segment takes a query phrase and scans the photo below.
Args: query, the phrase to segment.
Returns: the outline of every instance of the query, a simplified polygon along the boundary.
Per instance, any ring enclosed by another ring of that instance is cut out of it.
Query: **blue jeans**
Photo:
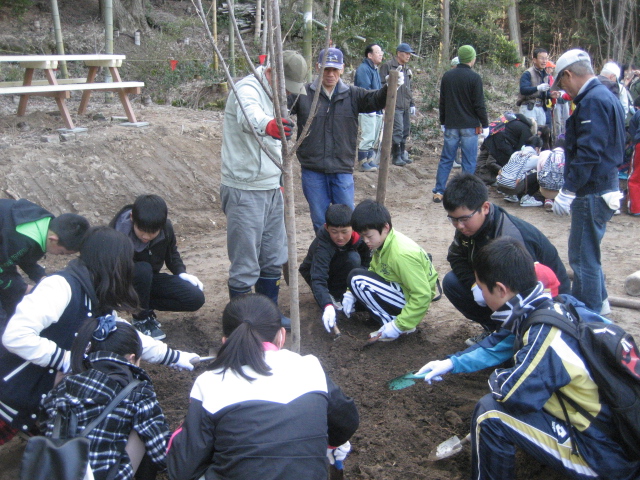
[[[591,194],[584,196],[576,197],[571,205],[571,227],[568,245],[569,262],[574,274],[574,279],[572,287],[572,295],[584,303],[589,308],[600,313],[603,301],[608,297],[601,265],[601,258],[600,243],[606,231],[606,224],[612,218],[614,211],[610,209],[602,197],[596,194]]]
[[[325,224],[325,214],[328,207],[332,204],[346,204],[353,210],[354,204],[354,182],[352,173],[322,173],[302,168],[301,173],[302,187],[304,195],[309,205],[311,218],[315,233]]]
[[[478,135],[475,132],[475,128],[455,129],[446,128],[444,135],[444,143],[436,176],[436,186],[432,191],[443,195],[446,185],[455,158],[458,147],[460,147],[462,154],[462,170],[469,173],[474,174],[475,171],[478,147],[477,139]]]

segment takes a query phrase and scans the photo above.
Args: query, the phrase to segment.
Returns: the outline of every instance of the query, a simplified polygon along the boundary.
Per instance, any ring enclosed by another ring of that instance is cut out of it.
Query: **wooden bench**
[[[21,95],[17,114],[22,117],[26,111],[29,96],[47,96],[54,97],[66,126],[70,129],[75,128],[65,101],[70,95],[70,91],[82,91],[83,93],[78,112],[79,116],[85,112],[92,92],[96,90],[117,92],[130,123],[136,123],[136,118],[127,94],[139,94],[144,86],[144,82],[122,82],[118,69],[126,57],[122,55],[113,55],[97,54],[95,55],[37,55],[15,56],[0,56],[0,62],[6,62],[18,63],[25,71],[23,82],[0,82],[0,95]],[[56,79],[55,72],[59,63],[63,61],[82,61],[89,69],[86,79]],[[107,83],[96,83],[95,79],[101,67],[108,68],[114,81]],[[33,76],[36,69],[43,70],[46,80],[33,80]]]

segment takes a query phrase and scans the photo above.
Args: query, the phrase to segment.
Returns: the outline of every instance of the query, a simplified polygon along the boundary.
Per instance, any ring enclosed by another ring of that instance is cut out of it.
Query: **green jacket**
[[[417,326],[425,315],[436,292],[435,288],[438,276],[425,251],[412,240],[401,233],[391,229],[388,234],[383,245],[375,251],[369,269],[390,282],[397,282],[402,289],[407,303],[395,320],[398,328],[404,331],[411,329]]]

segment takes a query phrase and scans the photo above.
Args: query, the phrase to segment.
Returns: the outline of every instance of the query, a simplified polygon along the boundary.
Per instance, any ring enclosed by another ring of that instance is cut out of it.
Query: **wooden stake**
[[[384,204],[386,196],[386,189],[390,158],[393,130],[397,92],[397,88],[399,72],[395,70],[390,70],[387,82],[387,94],[383,124],[383,132],[378,179],[378,183],[376,199],[379,203]]]

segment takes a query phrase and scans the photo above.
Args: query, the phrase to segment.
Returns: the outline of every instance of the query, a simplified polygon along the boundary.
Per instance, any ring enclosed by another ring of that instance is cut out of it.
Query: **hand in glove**
[[[331,465],[334,465],[337,460],[341,462],[345,460],[351,449],[350,441],[347,442],[340,446],[335,448],[327,447],[327,456]]]
[[[348,290],[344,295],[342,300],[343,312],[346,317],[350,317],[351,314],[354,310],[356,299],[354,295]]]
[[[621,201],[624,196],[623,192],[618,191],[614,191],[602,195],[603,200],[607,203],[608,207],[612,210],[618,210],[620,207]]]
[[[386,339],[393,340],[397,339],[404,332],[398,328],[394,320],[387,323],[380,328],[377,332],[381,333],[380,340]]]
[[[404,83],[404,74],[402,71],[398,71],[398,79],[397,88],[399,89]],[[388,74],[385,78],[385,82],[388,84],[389,75],[388,77]]]
[[[429,372],[425,375],[424,379],[429,385],[434,381],[441,381],[442,379],[441,375],[443,375],[449,372],[453,369],[453,362],[449,359],[438,361],[432,361],[424,365],[417,373],[417,375]]]
[[[185,273],[182,273],[178,275],[180,278],[197,287],[202,291],[203,291],[203,285],[202,283],[196,276]]]
[[[410,115],[415,116],[416,114],[416,108],[415,106],[411,106],[410,109]]]
[[[280,131],[278,127],[276,119],[274,118],[268,123],[265,129],[266,134],[276,139],[281,139]],[[291,136],[294,124],[289,120],[282,118],[283,129],[286,137],[288,140]]]
[[[537,90],[540,92],[545,92],[549,90],[550,89],[550,85],[547,83],[543,83],[537,86]]]
[[[488,128],[483,128],[482,133],[483,137],[486,138],[488,137],[490,133],[490,129],[487,127]]]
[[[566,215],[570,215],[571,204],[575,198],[575,194],[564,191],[562,188],[557,195],[554,200],[553,207],[553,213],[562,216]]]
[[[486,302],[484,299],[481,288],[475,283],[474,283],[471,289],[474,297],[474,301],[479,305],[484,307],[487,306]]]
[[[440,125],[441,131],[444,133],[446,129],[445,125]]]
[[[325,328],[327,332],[331,333],[332,328],[336,325],[336,313],[334,305],[327,305],[324,310],[322,318]]]
[[[200,356],[198,354],[187,352],[179,351],[179,356],[176,362],[169,365],[170,367],[180,371],[188,370],[186,371],[192,371],[194,367],[193,360],[199,360]]]

